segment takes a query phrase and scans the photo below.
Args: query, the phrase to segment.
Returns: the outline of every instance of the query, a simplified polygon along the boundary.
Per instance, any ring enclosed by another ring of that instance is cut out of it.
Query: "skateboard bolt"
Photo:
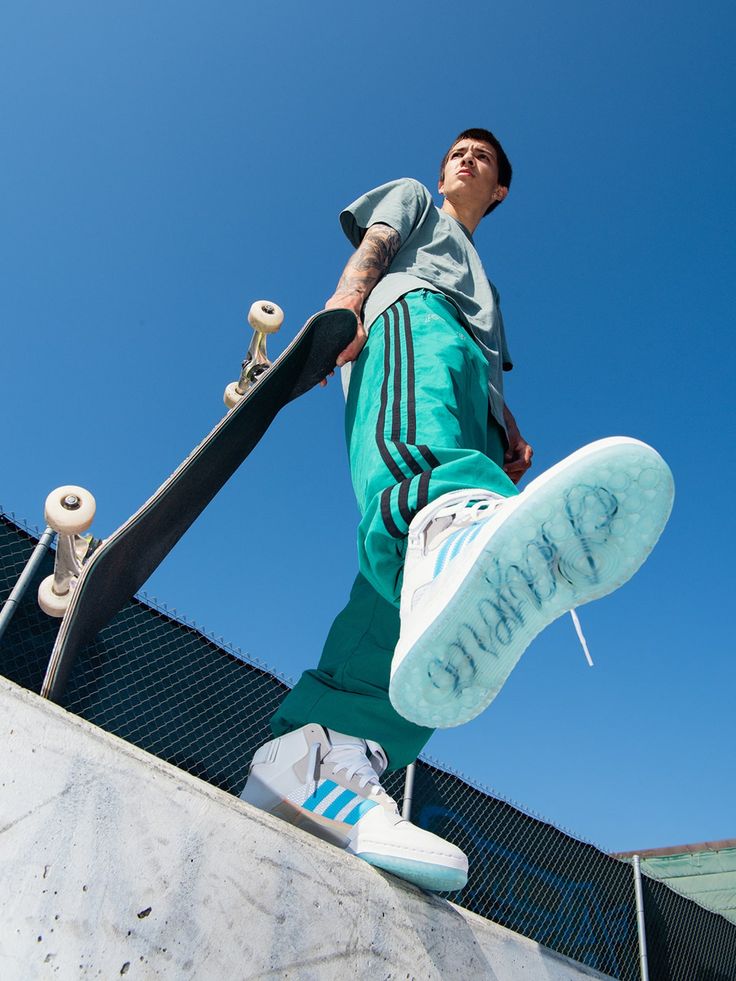
[[[79,509],[81,505],[80,499],[75,495],[67,495],[61,502],[63,507],[67,510],[73,511]]]
[[[262,304],[261,308],[264,313],[268,315],[272,315],[275,311],[274,306],[270,304]]]

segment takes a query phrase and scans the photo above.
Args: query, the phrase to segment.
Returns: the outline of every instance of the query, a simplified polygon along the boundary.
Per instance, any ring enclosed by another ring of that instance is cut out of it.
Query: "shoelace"
[[[381,789],[380,781],[364,750],[360,745],[350,744],[339,744],[332,747],[325,758],[325,762],[329,763],[335,773],[346,771],[346,777],[349,782],[356,776],[360,776],[359,785],[360,790],[369,785]]]
[[[364,748],[359,744],[352,744],[345,743],[332,746],[324,758],[324,762],[329,764],[335,773],[345,771],[348,782],[356,776],[360,776],[359,786],[361,790],[370,785],[372,789],[382,790],[379,779],[367,756]],[[307,768],[307,791],[309,797],[316,791],[318,777],[320,744],[316,742],[310,746]]]
[[[428,547],[436,538],[449,529],[451,537],[457,534],[460,530],[470,526],[479,520],[490,518],[503,503],[503,499],[494,500],[480,499],[470,502],[461,509],[450,510],[446,513],[435,516],[426,527],[424,546]]]
[[[595,665],[590,654],[586,640],[583,633],[579,618],[575,609],[569,611],[579,640],[588,663],[591,668]]]
[[[503,505],[504,500],[494,500],[481,499],[469,502],[463,509],[455,512],[453,524],[462,526],[470,524],[481,518],[488,518]]]

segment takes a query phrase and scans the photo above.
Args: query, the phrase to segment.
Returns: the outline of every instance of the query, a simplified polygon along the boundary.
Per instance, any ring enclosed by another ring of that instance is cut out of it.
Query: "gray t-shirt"
[[[461,223],[436,207],[428,188],[408,177],[387,183],[366,193],[346,208],[340,215],[342,229],[355,247],[359,245],[367,229],[373,224],[384,223],[395,229],[401,237],[401,246],[391,265],[390,270],[376,286],[365,303],[364,320],[367,330],[381,313],[400,297],[415,289],[427,289],[442,293],[457,307],[459,321],[468,329],[481,348],[488,362],[488,387],[490,407],[495,419],[504,427],[502,370],[511,370],[512,364],[507,346],[498,293],[487,277],[469,232]]]

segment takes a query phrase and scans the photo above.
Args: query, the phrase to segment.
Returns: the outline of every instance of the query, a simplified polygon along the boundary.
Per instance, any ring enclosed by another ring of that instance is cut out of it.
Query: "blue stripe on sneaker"
[[[479,525],[476,525],[460,529],[449,536],[443,544],[438,555],[434,575],[437,576],[442,571],[447,563],[455,558],[468,536],[474,533],[476,534],[479,529]]]
[[[464,546],[471,543],[484,527],[485,519],[477,522],[472,525],[451,534],[442,545],[437,558],[434,574],[435,578],[442,571],[447,563],[455,559]]]
[[[434,574],[435,578],[441,572],[445,564],[447,555],[456,538],[463,533],[462,529],[450,534],[441,547],[437,557]]]
[[[457,536],[450,551],[450,553],[448,561],[452,561],[458,555],[465,543],[477,534],[479,527],[478,523],[465,529]]]
[[[336,782],[329,780],[325,780],[313,794],[306,800],[302,806],[309,810],[314,810],[337,786]]]
[[[333,800],[329,806],[322,812],[322,816],[329,818],[335,818],[337,814],[353,800],[358,796],[355,792],[349,790],[345,790]]]
[[[467,540],[467,544],[470,544],[480,532],[484,526],[485,522],[478,522],[472,527],[471,532]]]
[[[377,805],[376,801],[362,800],[359,804],[350,811],[348,813],[343,819],[344,824],[353,825],[370,810]]]
[[[470,533],[468,537],[468,542],[472,542],[477,535],[478,535],[485,525],[489,519],[483,519],[482,521],[478,521],[472,527],[471,525]]]

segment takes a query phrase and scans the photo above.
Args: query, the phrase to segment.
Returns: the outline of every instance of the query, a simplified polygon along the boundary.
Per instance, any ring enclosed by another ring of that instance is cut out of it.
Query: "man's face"
[[[501,201],[506,195],[508,189],[500,186],[498,182],[498,167],[496,151],[490,144],[478,140],[462,139],[452,147],[445,165],[444,176],[438,186],[439,192],[449,200],[476,204],[484,210],[496,201]]]

